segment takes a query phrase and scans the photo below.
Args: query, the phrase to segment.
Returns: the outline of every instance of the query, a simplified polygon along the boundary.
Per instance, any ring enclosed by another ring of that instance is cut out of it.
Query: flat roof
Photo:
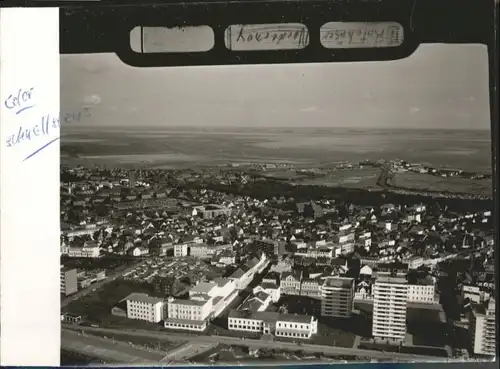
[[[164,299],[153,297],[143,293],[132,293],[126,297],[125,300],[130,301],[142,302],[151,304],[155,304],[160,302],[164,302]]]
[[[307,324],[311,323],[312,316],[305,315],[283,314],[272,312],[265,311],[261,312],[255,312],[235,310],[234,309],[229,312],[228,317],[233,318],[260,320],[268,322],[275,322],[279,321],[284,322],[293,322]]]
[[[322,284],[326,287],[343,288],[350,288],[353,286],[354,280],[353,278],[341,277],[328,277],[324,279],[324,284]]]
[[[217,284],[212,282],[204,282],[200,283],[191,288],[190,292],[193,292],[199,294],[206,294],[213,290],[213,289],[217,287]]]
[[[206,304],[209,301],[207,300],[196,300],[180,299],[176,299],[172,301],[168,304],[181,305],[198,306],[202,306]]]

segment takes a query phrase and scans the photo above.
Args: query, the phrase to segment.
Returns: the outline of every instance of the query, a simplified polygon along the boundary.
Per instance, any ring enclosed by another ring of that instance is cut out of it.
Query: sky
[[[83,106],[91,106],[92,116],[85,119],[85,125],[106,127],[143,125],[149,126],[298,127],[338,127],[411,129],[490,129],[488,86],[487,48],[479,45],[434,45],[421,45],[416,52],[406,59],[387,62],[230,66],[150,68],[138,68],[127,66],[112,54],[61,55],[61,112],[79,111]]]

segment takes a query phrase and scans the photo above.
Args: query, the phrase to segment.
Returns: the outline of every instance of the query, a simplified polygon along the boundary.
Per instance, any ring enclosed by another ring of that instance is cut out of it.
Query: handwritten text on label
[[[321,37],[321,44],[326,48],[369,48],[396,47],[401,45],[403,41],[403,29],[400,24],[392,22],[371,23],[351,22],[329,22],[322,26],[320,31]]]
[[[15,114],[19,114],[35,106],[32,99],[33,95],[34,87],[28,89],[24,89],[20,88],[16,93],[10,94],[4,102],[6,108],[15,112]]]
[[[28,125],[20,125],[12,134],[7,137],[6,144],[9,148],[21,145],[23,142],[35,140],[40,137],[52,138],[52,140],[46,142],[34,152],[29,155],[25,160],[31,157],[52,143],[59,139],[59,132],[56,130],[60,127],[61,123],[65,123],[69,124],[78,122],[91,116],[90,108],[83,108],[82,110],[74,112],[61,114],[61,116],[57,116],[57,114],[46,114],[42,116],[36,121]]]
[[[246,25],[231,25],[225,30],[226,47],[231,50],[267,50],[302,49],[309,44],[309,34],[306,26],[298,23],[290,23],[288,24],[268,24]]]

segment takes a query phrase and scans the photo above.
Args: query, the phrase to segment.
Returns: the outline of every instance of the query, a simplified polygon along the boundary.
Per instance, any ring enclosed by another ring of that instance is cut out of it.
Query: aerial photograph
[[[405,59],[378,62],[143,68],[127,66],[114,54],[61,55],[61,244],[60,286],[61,302],[61,365],[119,364],[140,365],[213,365],[444,361],[491,361],[495,356],[495,239],[487,49],[479,45],[428,44]]]

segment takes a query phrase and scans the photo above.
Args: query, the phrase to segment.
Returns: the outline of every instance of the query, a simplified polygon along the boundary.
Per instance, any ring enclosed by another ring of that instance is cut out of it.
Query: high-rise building
[[[373,286],[373,317],[372,334],[375,339],[390,341],[404,341],[406,334],[406,321],[407,309],[408,287],[407,281],[404,274],[395,272],[384,272],[377,273],[375,282]]]
[[[474,355],[485,356],[496,356],[496,351],[495,340],[496,336],[495,325],[495,298],[490,298],[488,302],[482,304],[474,305],[472,313],[469,328],[471,336]]]
[[[60,293],[66,296],[70,295],[78,291],[77,269],[71,268],[66,268],[63,266],[61,266],[60,275]]]
[[[332,317],[347,318],[351,316],[353,307],[355,287],[355,283],[353,278],[339,277],[329,277],[324,280],[323,284],[321,287],[321,316],[328,317]]]

